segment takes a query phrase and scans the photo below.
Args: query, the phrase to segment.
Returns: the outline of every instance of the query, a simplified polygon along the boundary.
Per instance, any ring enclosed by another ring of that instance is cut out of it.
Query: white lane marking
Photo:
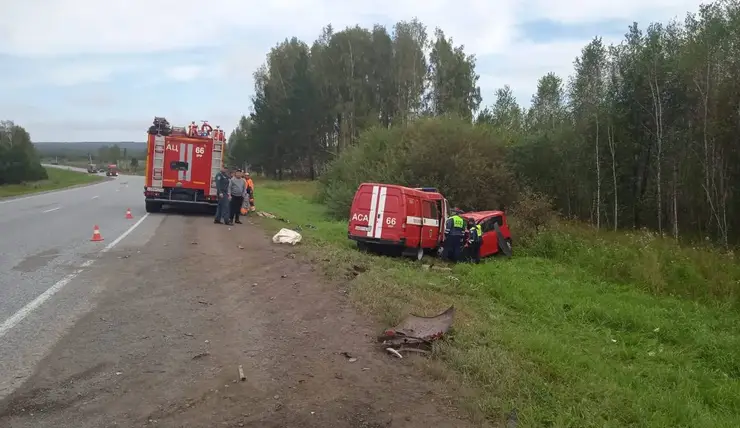
[[[111,249],[116,245],[128,235],[137,227],[148,217],[149,213],[146,214],[121,235],[105,247],[101,252],[102,253],[108,252]]]
[[[92,200],[94,200],[100,197],[96,195],[97,196],[94,196],[90,199]]]
[[[84,271],[84,268],[90,267],[95,261],[91,259],[84,262],[80,265],[80,269],[76,270],[59,281],[14,314],[0,325],[0,339],[22,321],[36,309],[48,300],[76,277]],[[111,249],[127,236],[147,218],[149,214],[149,212],[117,238],[100,251],[101,254],[107,252]]]
[[[54,208],[53,208],[43,211],[43,213],[49,213],[60,209],[62,207],[56,207]]]

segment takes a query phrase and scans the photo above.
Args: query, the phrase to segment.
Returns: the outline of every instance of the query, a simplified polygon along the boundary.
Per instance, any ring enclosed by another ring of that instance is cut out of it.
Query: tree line
[[[38,155],[31,141],[30,136],[26,130],[22,127],[17,125],[11,121],[0,121],[0,185],[11,184],[18,184],[24,182],[42,180],[48,178],[46,171],[41,165]]]
[[[508,86],[496,90],[494,104],[482,109],[474,58],[438,29],[430,39],[425,26],[416,20],[396,24],[391,32],[379,25],[369,29],[352,27],[336,33],[329,25],[311,46],[293,37],[272,48],[264,65],[255,72],[255,92],[250,116],[244,117],[230,137],[232,157],[278,179],[288,176],[334,180],[360,181],[368,178],[339,164],[350,160],[364,143],[380,149],[400,142],[421,151],[409,132],[382,135],[377,129],[404,128],[419,120],[443,121],[453,115],[484,134],[496,151],[489,154],[503,160],[514,181],[503,181],[513,189],[495,189],[503,184],[469,178],[471,186],[484,186],[503,200],[522,189],[549,196],[554,207],[564,216],[586,220],[598,228],[649,228],[675,237],[710,238],[724,244],[736,243],[740,235],[740,199],[733,194],[740,181],[740,132],[740,7],[737,1],[722,0],[701,6],[699,12],[664,24],[630,25],[621,43],[607,46],[596,36],[574,61],[574,74],[566,78],[550,73],[540,78],[529,108],[520,106]],[[450,147],[465,148],[461,133],[447,132],[457,126],[418,126],[418,136],[442,158],[450,158]],[[420,184],[450,187],[455,176],[427,171],[426,178],[437,182]],[[394,159],[377,166],[401,175],[396,181],[414,183],[414,174],[387,167]],[[363,132],[374,134],[362,139]],[[435,161],[438,169],[446,164]]]
[[[392,35],[384,26],[377,25],[371,30],[356,26],[336,33],[330,24],[311,46],[295,38],[283,42],[271,50],[264,65],[254,73],[255,91],[252,114],[242,119],[231,137],[234,159],[246,159],[253,166],[279,178],[285,175],[316,178],[326,164],[355,143],[362,131],[376,125],[387,127],[403,125],[423,115],[440,115],[454,113],[471,119],[481,100],[475,72],[475,59],[438,29],[431,41],[423,24],[415,20],[395,24]],[[430,43],[432,51],[428,58],[423,51]]]

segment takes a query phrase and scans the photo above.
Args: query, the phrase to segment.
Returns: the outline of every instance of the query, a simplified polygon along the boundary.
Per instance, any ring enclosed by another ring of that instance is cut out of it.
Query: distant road
[[[86,169],[82,168],[75,167],[62,165],[42,164],[42,166],[52,168],[62,169],[72,171],[80,172],[84,173],[88,173]]]

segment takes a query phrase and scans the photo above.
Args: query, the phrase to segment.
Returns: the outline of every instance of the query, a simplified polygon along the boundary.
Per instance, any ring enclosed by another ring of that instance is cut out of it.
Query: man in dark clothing
[[[470,219],[468,222],[469,237],[468,238],[468,255],[469,259],[477,264],[480,263],[480,249],[482,242],[482,230],[481,226],[476,224],[475,220]]]
[[[233,222],[237,224],[241,224],[240,217],[240,213],[246,192],[246,182],[242,176],[241,170],[237,170],[234,176],[230,179],[229,186],[231,205],[230,217]]]
[[[222,166],[221,170],[215,177],[218,201],[214,223],[221,224],[230,224],[230,211],[229,202],[230,198],[229,187],[230,181],[228,169],[224,166]]]
[[[459,214],[459,210],[456,210],[455,214],[446,221],[445,226],[445,238],[443,243],[444,249],[444,258],[456,262],[460,259],[462,250],[465,225],[463,218]]]

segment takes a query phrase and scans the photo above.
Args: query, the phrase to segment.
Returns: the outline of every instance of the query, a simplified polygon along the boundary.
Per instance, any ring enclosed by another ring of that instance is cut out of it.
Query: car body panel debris
[[[302,241],[302,235],[299,233],[290,229],[282,228],[278,233],[273,236],[272,241],[273,243],[288,244],[294,245]]]
[[[386,331],[378,337],[378,341],[382,343],[386,349],[391,348],[398,352],[416,352],[425,353],[429,351],[433,342],[443,337],[450,329],[454,320],[455,308],[452,306],[443,312],[435,316],[427,317],[411,314],[404,319],[400,324]]]

